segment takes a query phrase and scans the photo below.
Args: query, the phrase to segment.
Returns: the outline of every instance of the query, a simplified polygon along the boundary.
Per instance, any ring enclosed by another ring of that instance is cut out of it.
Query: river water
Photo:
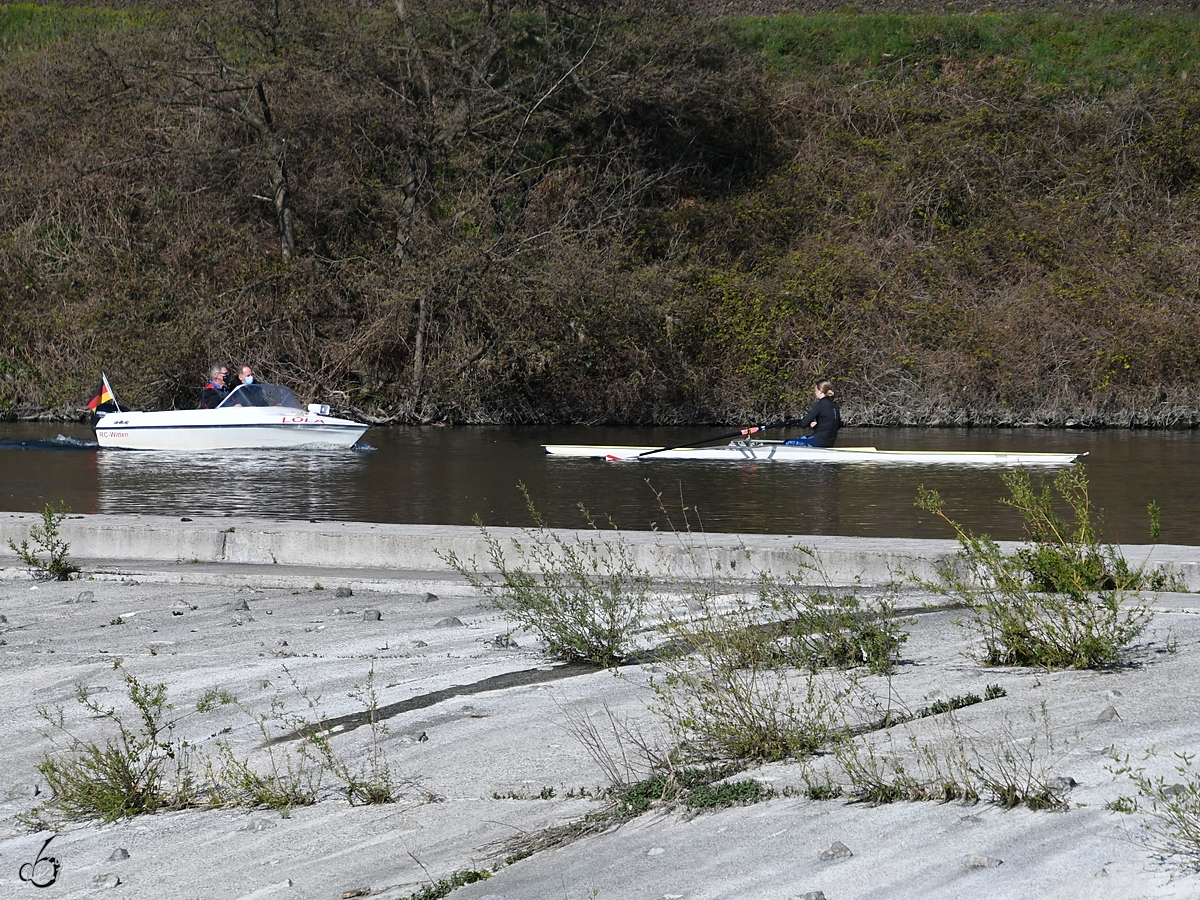
[[[330,520],[469,525],[477,515],[487,526],[533,524],[518,486],[524,484],[538,511],[552,527],[582,526],[581,503],[598,520],[628,530],[686,528],[703,531],[891,537],[953,537],[947,526],[913,505],[920,485],[940,491],[951,515],[974,530],[1003,540],[1022,537],[1021,519],[999,501],[1007,495],[999,469],[966,467],[643,461],[621,463],[550,458],[540,448],[545,443],[668,446],[696,440],[726,430],[698,428],[538,427],[403,427],[370,429],[357,449],[346,451],[248,451],[188,454],[98,450],[86,425],[0,422],[0,459],[4,474],[0,509],[36,513],[48,503],[64,503],[77,513],[244,516],[292,520]],[[1190,431],[1004,429],[846,428],[838,445],[904,449],[1006,450],[1085,452],[1093,508],[1100,511],[1106,540],[1133,545],[1150,541],[1147,503],[1155,500],[1161,509],[1161,542],[1200,546],[1200,435]]]

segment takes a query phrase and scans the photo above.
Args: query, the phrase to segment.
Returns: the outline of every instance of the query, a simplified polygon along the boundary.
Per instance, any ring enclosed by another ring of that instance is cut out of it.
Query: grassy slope
[[[738,20],[716,27],[659,17],[604,29],[578,19],[436,17],[409,24],[350,5],[269,23],[235,3],[219,21],[181,8],[158,13],[9,6],[0,13],[0,92],[16,99],[0,111],[4,178],[0,192],[0,404],[13,410],[81,405],[102,368],[133,403],[188,405],[209,358],[249,359],[270,376],[371,415],[475,421],[742,421],[796,411],[817,373],[836,377],[853,421],[1196,424],[1200,399],[1190,382],[1200,354],[1195,243],[1200,156],[1196,18],[1193,14],[827,15]],[[272,162],[284,157],[297,249],[281,259]],[[490,40],[486,82],[469,80],[463,58]],[[215,49],[229,65],[191,78]],[[413,75],[412,47],[423,48],[424,81]],[[243,114],[219,110],[234,95]]]

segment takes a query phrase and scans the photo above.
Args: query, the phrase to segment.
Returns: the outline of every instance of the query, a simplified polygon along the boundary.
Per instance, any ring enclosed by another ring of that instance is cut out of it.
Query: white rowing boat
[[[1086,453],[947,451],[880,450],[873,447],[817,448],[785,445],[781,442],[750,440],[738,440],[722,446],[710,447],[692,447],[660,450],[653,447],[562,445],[543,445],[547,453],[557,457],[598,458],[613,461],[631,461],[678,460],[724,462],[756,461],[790,463],[832,463],[991,466],[1009,467],[1066,466],[1084,457]],[[643,455],[653,450],[660,451],[649,455]]]

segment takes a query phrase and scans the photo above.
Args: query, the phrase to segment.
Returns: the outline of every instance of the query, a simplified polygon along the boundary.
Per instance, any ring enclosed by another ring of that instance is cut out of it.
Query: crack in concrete
[[[560,663],[550,668],[528,669],[492,676],[470,684],[454,686],[381,706],[374,710],[374,721],[379,722],[407,712],[428,708],[446,700],[515,687],[546,683],[600,671],[603,667],[583,662]],[[370,709],[355,713],[324,719],[320,725],[312,725],[273,739],[272,744],[296,740],[318,731],[329,733],[335,730],[340,734],[345,734],[371,722]]]

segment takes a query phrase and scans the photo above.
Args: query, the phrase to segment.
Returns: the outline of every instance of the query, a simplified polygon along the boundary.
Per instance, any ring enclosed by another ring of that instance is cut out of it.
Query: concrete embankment
[[[450,553],[480,571],[490,571],[486,536],[475,527],[124,515],[70,516],[59,524],[61,538],[70,544],[69,558],[88,574],[99,577],[134,576],[201,583],[240,579],[251,574],[283,586],[297,579],[351,580],[368,589],[373,582],[444,580],[458,577],[447,559]],[[556,530],[540,537],[567,543],[598,540],[617,546],[632,565],[660,578],[716,577],[735,580],[767,572],[779,577],[810,570],[812,582],[881,584],[902,576],[932,577],[935,562],[952,558],[958,549],[955,541],[827,536],[582,531]],[[1132,546],[1119,548],[1131,565],[1161,568],[1179,577],[1188,590],[1200,590],[1200,548],[1176,546]],[[0,513],[0,566],[21,565],[8,543],[29,540],[32,551],[38,548],[29,531],[43,522],[40,513]],[[492,528],[486,533],[499,542],[510,565],[536,570],[535,560],[515,552],[514,541],[531,548],[539,537],[521,529]]]

